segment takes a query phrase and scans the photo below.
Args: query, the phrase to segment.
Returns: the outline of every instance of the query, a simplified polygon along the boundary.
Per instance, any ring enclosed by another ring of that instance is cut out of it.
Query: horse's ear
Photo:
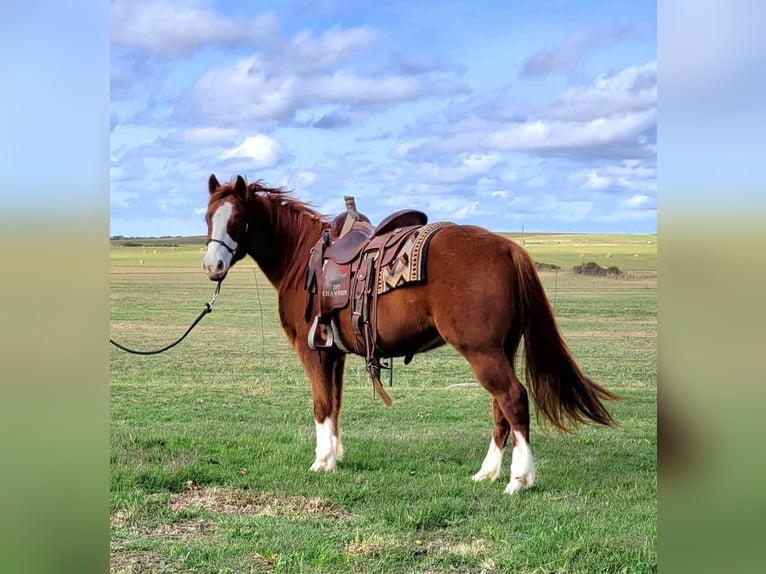
[[[209,180],[209,192],[212,194],[220,185],[215,175],[211,173]]]
[[[241,175],[238,175],[235,184],[235,192],[239,194],[242,194],[246,192],[247,185],[244,179]]]

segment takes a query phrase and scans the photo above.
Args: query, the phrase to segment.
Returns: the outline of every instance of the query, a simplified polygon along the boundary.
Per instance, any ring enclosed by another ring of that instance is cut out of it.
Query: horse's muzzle
[[[215,281],[222,280],[226,275],[228,271],[228,267],[224,261],[220,259],[215,260],[215,264],[209,264],[207,256],[202,263],[202,270],[207,274],[209,279]]]

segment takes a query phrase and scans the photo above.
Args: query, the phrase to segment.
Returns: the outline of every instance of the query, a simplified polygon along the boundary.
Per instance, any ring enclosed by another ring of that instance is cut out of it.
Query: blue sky
[[[294,189],[294,194],[329,215],[343,210],[343,194],[356,195],[358,208],[376,222],[392,211],[409,207],[424,210],[431,219],[476,224],[497,231],[531,231],[648,233],[657,231],[657,91],[656,6],[654,2],[516,1],[387,2],[364,3],[341,0],[262,2],[209,0],[113,0],[111,6],[110,235],[203,235],[208,176],[214,172],[222,182],[236,175]]]

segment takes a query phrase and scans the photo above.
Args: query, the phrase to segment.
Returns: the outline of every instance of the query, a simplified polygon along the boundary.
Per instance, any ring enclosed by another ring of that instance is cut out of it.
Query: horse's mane
[[[255,198],[262,198],[267,200],[275,206],[287,207],[297,215],[305,217],[312,220],[319,220],[326,224],[328,220],[328,216],[319,212],[311,205],[292,196],[292,191],[282,187],[267,187],[261,179],[254,182],[247,184],[245,197],[238,198],[248,205]],[[236,190],[234,179],[227,184],[221,185],[213,194],[211,201],[216,201],[235,194]]]
[[[291,259],[297,263],[307,263],[308,254],[311,247],[318,239],[322,230],[329,226],[329,218],[319,212],[309,204],[292,196],[292,191],[282,187],[267,187],[261,179],[248,184],[243,197],[238,197],[247,207],[248,211],[263,217],[269,227],[282,235],[281,243],[286,246],[289,242],[296,253],[302,255]],[[215,191],[212,201],[236,194],[236,187],[233,179],[229,184],[223,185]],[[305,273],[304,265],[294,264],[285,273],[290,276]]]
[[[306,216],[311,219],[327,220],[326,216],[320,213],[309,204],[298,199],[292,196],[292,191],[282,187],[275,188],[264,186],[262,179],[247,185],[248,194],[260,194],[268,198],[269,200],[278,202],[282,206],[287,207],[297,212],[301,215]]]

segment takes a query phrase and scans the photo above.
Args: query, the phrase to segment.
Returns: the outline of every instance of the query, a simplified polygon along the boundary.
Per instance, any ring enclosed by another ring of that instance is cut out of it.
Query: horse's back
[[[485,331],[491,338],[504,337],[510,323],[515,317],[516,274],[511,252],[523,249],[508,239],[480,227],[468,225],[451,225],[441,229],[431,240],[427,255],[425,282],[395,290],[379,298],[378,317],[379,340],[381,344],[399,350],[400,346],[435,344],[438,338],[461,338],[457,331],[474,330]]]

